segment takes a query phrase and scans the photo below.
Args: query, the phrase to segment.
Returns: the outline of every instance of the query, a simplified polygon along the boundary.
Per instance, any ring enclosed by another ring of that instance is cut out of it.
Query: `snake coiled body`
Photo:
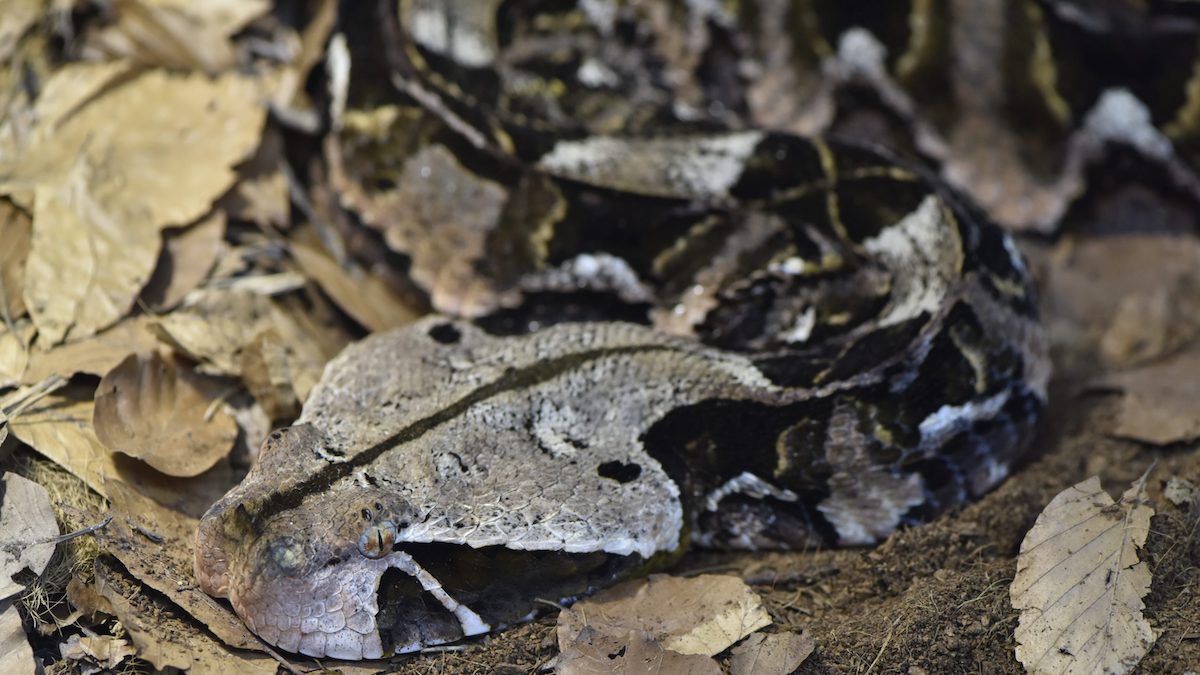
[[[426,293],[435,315],[397,331],[368,337],[331,361],[295,425],[270,436],[248,478],[208,511],[197,534],[196,574],[204,590],[226,598],[254,631],[277,647],[315,656],[371,658],[449,641],[528,619],[538,597],[571,598],[678,555],[690,544],[753,549],[868,544],[978,496],[1001,482],[1029,445],[1046,397],[1049,364],[1029,272],[1010,238],[942,181],[880,147],[693,120],[654,96],[659,84],[629,79],[646,64],[619,61],[598,74],[573,63],[579,79],[615,77],[629,98],[604,107],[584,88],[538,98],[536,82],[504,87],[516,56],[502,60],[488,40],[497,34],[496,3],[401,3],[400,24],[388,45],[400,102],[380,109],[391,126],[330,156],[347,204],[406,258],[412,282]]]

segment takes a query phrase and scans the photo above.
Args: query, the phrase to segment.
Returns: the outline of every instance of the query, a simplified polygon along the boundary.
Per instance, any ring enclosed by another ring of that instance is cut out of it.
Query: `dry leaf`
[[[39,330],[39,339],[54,345],[67,337],[82,339],[111,324],[126,313],[149,278],[158,258],[162,228],[194,221],[209,209],[213,200],[230,186],[235,175],[231,167],[255,147],[265,113],[255,82],[233,74],[214,79],[201,75],[180,76],[154,70],[132,75],[122,65],[69,65],[53,75],[38,101],[39,124],[30,141],[0,168],[6,184],[0,191],[35,186],[32,244],[26,266],[24,299]]]
[[[212,374],[240,376],[243,369],[243,353],[260,334],[274,330],[286,346],[290,376],[297,395],[303,399],[320,378],[325,363],[348,342],[349,337],[341,332],[312,324],[310,314],[313,310],[291,312],[283,302],[277,302],[262,294],[240,290],[202,289],[186,298],[183,306],[160,320],[155,328],[161,336],[191,358],[200,362],[198,370]]]
[[[11,419],[8,427],[14,436],[82,480],[100,495],[109,497],[109,486],[114,481],[135,485],[160,504],[198,517],[229,488],[234,479],[228,462],[219,462],[214,468],[195,478],[182,479],[165,476],[142,462],[109,451],[96,437],[92,424],[94,406],[93,388],[73,383],[36,402]]]
[[[292,382],[293,378],[289,362],[287,346],[275,330],[268,330],[258,334],[242,353],[242,381],[264,413],[272,421],[294,420],[299,415],[300,401]]]
[[[711,658],[701,655],[687,655],[665,649],[644,632],[632,631],[615,645],[607,638],[600,641],[606,646],[602,647],[590,643],[593,632],[586,627],[576,641],[564,648],[557,662],[556,671],[562,675],[603,675],[610,674],[639,675],[643,674],[664,675],[720,675],[722,671],[719,665]]]
[[[237,54],[230,38],[252,20],[266,13],[271,8],[268,0],[252,0],[189,2],[174,0],[116,0],[112,5],[117,17],[116,23],[95,32],[87,37],[83,51],[84,57],[96,59],[130,58],[149,65],[180,69],[197,69],[213,75],[236,66]]]
[[[233,419],[219,410],[211,411],[214,401],[228,385],[220,380],[194,373],[190,367],[171,357],[152,352],[142,355],[131,355],[103,377],[96,392],[93,425],[99,440],[110,449],[142,460],[159,471],[171,476],[190,477],[203,473],[228,454],[237,435],[237,428]]]
[[[0,242],[4,242],[0,249],[0,320],[6,323],[24,315],[26,311],[23,296],[25,262],[30,250],[32,222],[27,213],[6,199],[0,199]],[[4,39],[0,35],[0,43]]]
[[[5,326],[0,323],[0,388],[7,388],[20,383],[27,369],[30,359],[30,345],[35,333],[35,328],[29,320],[23,319],[14,324],[15,332],[11,331]]]
[[[1115,424],[1110,433],[1118,436],[1155,444],[1170,444],[1200,437],[1200,350],[1191,350],[1152,365],[1110,374],[1096,381],[1099,386],[1120,389],[1123,393]]]
[[[360,269],[353,274],[339,266],[333,259],[313,248],[294,243],[289,247],[293,257],[307,275],[313,278],[338,306],[360,324],[372,332],[379,332],[407,324],[415,320],[421,313],[403,303],[377,275],[365,275]]]
[[[225,675],[229,673],[244,675],[275,675],[278,665],[273,659],[253,653],[233,652],[214,640],[204,629],[191,620],[175,606],[157,594],[148,592],[135,580],[108,559],[98,558],[95,565],[96,588],[110,603],[115,615],[139,651],[139,657],[148,661],[157,669],[176,668],[187,671],[189,675]]]
[[[790,632],[768,634],[756,633],[751,635],[733,648],[730,663],[730,675],[787,675],[797,669],[800,665],[815,649],[815,642],[808,633],[801,634]]]
[[[173,307],[202,282],[213,268],[224,247],[223,239],[226,225],[226,217],[223,211],[214,211],[191,226],[181,229],[172,228],[164,231],[164,244],[153,275],[142,291],[141,298],[153,311],[162,312]]]
[[[1176,506],[1186,506],[1195,503],[1200,497],[1200,488],[1186,479],[1175,476],[1169,478],[1163,488],[1163,497]]]
[[[290,198],[286,176],[283,170],[285,159],[282,133],[269,125],[264,131],[259,147],[251,159],[241,164],[238,169],[239,177],[236,187],[220,200],[220,208],[235,219],[253,222],[268,231],[272,228],[285,229],[290,220]]]
[[[34,658],[23,624],[22,618],[13,599],[0,601],[0,672],[13,675],[32,675],[42,672]]]
[[[1150,590],[1151,574],[1146,563],[1138,560],[1137,549],[1145,543],[1153,510],[1145,501],[1146,474],[1142,476],[1115,502],[1101,489],[1099,477],[1093,477],[1059,493],[1045,508],[1022,542],[1010,593],[1014,608],[1021,611],[1016,634],[1016,657],[1030,673],[1078,674],[1131,672],[1154,643],[1156,634],[1143,615],[1143,598]]]
[[[105,635],[81,637],[73,634],[66,642],[59,645],[60,653],[63,659],[74,661],[74,666],[81,675],[88,675],[99,672],[110,672],[126,659],[137,654],[137,650],[128,644],[127,640]]]
[[[738,577],[718,575],[703,575],[688,578],[663,575],[653,575],[647,579],[631,580],[579,602],[559,615],[557,633],[560,649],[566,650],[586,627],[598,636],[610,638],[616,643],[624,640],[631,631],[644,631],[665,648],[683,654],[715,655],[749,634],[771,623],[759,596]],[[593,636],[592,644],[603,647],[599,640]]]
[[[119,481],[109,481],[106,492],[111,496],[113,519],[111,523],[94,535],[102,547],[117,558],[128,572],[142,583],[160,592],[193,618],[205,625],[219,640],[232,647],[247,649],[260,649],[261,643],[229,609],[197,588],[192,574],[194,535],[199,518],[165,506]]]
[[[0,64],[7,64],[9,57],[13,54],[20,39],[42,14],[43,10],[43,0],[3,0],[0,4]]]
[[[52,510],[48,494],[43,487],[17,474],[5,472],[0,482],[0,556],[0,601],[5,600],[24,589],[11,577],[26,568],[37,576],[42,573],[54,552],[55,543],[45,543],[59,534],[59,529]]]
[[[39,382],[53,375],[69,378],[78,373],[84,373],[101,376],[113,368],[131,353],[151,351],[158,346],[158,340],[149,328],[152,318],[145,315],[126,319],[88,339],[58,346],[48,350],[35,350],[30,354],[28,368],[22,378],[22,383],[29,384]]]

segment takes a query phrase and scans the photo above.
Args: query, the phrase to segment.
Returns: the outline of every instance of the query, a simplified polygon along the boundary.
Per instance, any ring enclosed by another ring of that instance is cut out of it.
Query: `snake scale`
[[[966,27],[944,18],[956,2],[867,3],[785,2],[544,2],[405,0],[343,19],[371,25],[370,38],[351,42],[350,110],[335,119],[325,157],[342,205],[376,233],[433,312],[410,326],[365,338],[331,361],[294,425],[270,434],[247,478],[208,511],[197,532],[195,572],[202,589],[231,603],[252,631],[280,649],[319,657],[378,658],[492,631],[533,617],[537,598],[570,600],[624,577],[667,564],[690,546],[749,549],[869,544],[979,496],[1003,480],[1028,447],[1044,405],[1050,365],[1029,271],[1012,241],[952,182],[965,174],[947,157],[939,176],[876,144],[797,134],[819,109],[793,110],[793,125],[778,124],[781,107],[846,70],[816,68],[814,88],[771,71],[772,60],[748,36],[791,42],[793,55],[851,68],[871,96],[890,106],[928,156],[934,131],[953,149],[954,113],[907,106],[951,79],[951,43]],[[1013,2],[1007,46],[1005,90],[1044,124],[1072,124],[1086,96],[1052,87],[1058,35],[1072,2]],[[1190,102],[1184,96],[1148,128],[1185,149]]]

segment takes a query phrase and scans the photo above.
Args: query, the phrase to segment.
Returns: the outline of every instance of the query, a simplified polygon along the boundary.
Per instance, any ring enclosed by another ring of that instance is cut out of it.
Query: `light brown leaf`
[[[771,623],[759,596],[738,577],[719,575],[703,575],[687,578],[653,574],[649,579],[631,580],[579,602],[559,615],[557,633],[560,650],[574,642],[586,626],[597,635],[611,637],[614,642],[623,641],[630,631],[644,631],[665,648],[683,654],[715,655],[749,634]],[[593,637],[591,643],[600,646],[601,642]]]
[[[199,518],[167,507],[119,481],[108,481],[107,491],[111,498],[114,520],[95,535],[101,546],[118,559],[130,574],[146,585],[158,591],[205,626],[220,640],[228,646],[244,649],[260,649],[262,644],[229,609],[203,592],[195,585],[192,573],[194,536]]]
[[[35,349],[29,356],[29,365],[21,381],[26,384],[38,383],[53,374],[68,378],[81,372],[101,377],[131,353],[151,351],[159,345],[158,340],[148,328],[153,318],[143,315],[120,321],[115,325],[88,339],[57,346],[50,349]]]
[[[665,649],[645,633],[634,631],[615,643],[606,638],[601,640],[602,646],[592,644],[589,639],[595,634],[586,627],[578,639],[563,649],[557,663],[556,671],[562,675],[604,675],[609,674],[640,675],[644,674],[665,675],[720,675],[722,669],[712,658],[695,654],[687,655]]]
[[[815,649],[815,642],[808,633],[801,634],[790,632],[768,634],[756,633],[749,636],[742,642],[733,648],[730,663],[730,675],[786,675],[796,670]]]
[[[1118,436],[1155,444],[1170,444],[1200,437],[1200,350],[1191,350],[1153,364],[1130,370],[1110,374],[1094,382],[1099,386],[1120,389],[1123,393],[1115,424],[1110,433]]]
[[[31,240],[32,222],[27,213],[6,199],[0,199],[0,280],[0,322],[14,320],[24,315],[26,311],[23,296],[25,262],[30,250]]]
[[[142,291],[141,298],[153,311],[160,312],[168,310],[180,302],[186,294],[195,288],[205,279],[216,263],[219,255],[225,247],[223,241],[226,224],[226,215],[217,209],[193,225],[180,229],[172,228],[164,231],[164,244],[153,275]]]
[[[59,645],[61,655],[64,659],[77,662],[76,667],[83,672],[109,671],[117,668],[121,662],[137,653],[137,649],[133,648],[127,640],[114,637],[109,635],[85,636],[72,635],[66,642]]]
[[[255,82],[232,74],[213,79],[201,75],[181,76],[158,71],[130,74],[123,67],[68,66],[55,73],[38,102],[39,124],[30,141],[0,171],[8,184],[0,189],[35,186],[32,244],[26,267],[24,297],[39,331],[39,339],[54,344],[66,338],[82,339],[115,322],[127,312],[157,263],[162,228],[195,221],[234,180],[232,166],[255,146],[265,117]]]
[[[98,439],[109,449],[140,459],[161,472],[171,476],[190,477],[203,473],[228,454],[237,435],[237,428],[233,419],[219,410],[211,410],[216,399],[228,385],[220,380],[194,373],[189,366],[171,357],[152,352],[146,354],[129,356],[103,377],[96,392],[93,425]]]
[[[205,373],[240,376],[243,369],[242,354],[260,334],[274,330],[286,346],[288,353],[288,365],[296,395],[303,399],[319,379],[325,364],[348,341],[349,336],[335,329],[313,325],[310,313],[295,310],[262,294],[238,290],[202,289],[188,296],[183,306],[160,320],[156,327],[158,333],[185,354],[200,362],[198,369]]]
[[[113,5],[117,18],[116,23],[87,35],[83,50],[85,58],[130,58],[149,65],[180,69],[197,69],[213,75],[236,66],[236,52],[230,38],[250,21],[270,10],[270,3],[265,0],[186,2],[155,0],[116,0]]]
[[[24,588],[11,577],[26,568],[35,574],[41,574],[56,549],[54,543],[44,543],[60,533],[46,490],[41,486],[17,474],[5,472],[0,480],[0,545],[0,594],[0,601],[6,600]]]
[[[171,603],[156,594],[147,593],[137,581],[111,563],[111,559],[101,558],[95,562],[96,588],[110,603],[116,616],[143,658],[159,669],[174,668],[185,670],[191,675],[224,675],[230,673],[245,675],[274,675],[278,664],[271,658],[252,653],[230,651],[215,640]]]
[[[372,332],[378,332],[410,323],[421,315],[418,310],[403,303],[378,276],[365,274],[360,269],[353,273],[342,268],[331,258],[315,249],[294,243],[289,247],[293,257],[307,275],[313,278],[338,306],[360,324]]]
[[[85,385],[71,384],[33,404],[11,419],[9,429],[13,435],[82,480],[100,495],[109,497],[109,488],[112,481],[136,485],[160,504],[198,517],[227,490],[234,480],[228,462],[221,462],[207,472],[194,478],[182,479],[165,476],[142,462],[109,451],[97,438],[92,426],[94,389]]]
[[[33,652],[24,629],[22,617],[15,603],[11,600],[0,601],[0,672],[15,675],[34,675],[42,671],[34,660]]]
[[[0,388],[10,387],[21,382],[30,360],[30,346],[36,330],[28,319],[22,319],[14,324],[15,332],[9,331],[7,327],[0,324]]]
[[[1096,476],[1060,492],[1045,508],[1022,542],[1015,577],[1010,588],[1013,607],[1020,610],[1016,656],[1029,673],[1079,674],[1104,673],[1113,675],[1132,671],[1157,639],[1153,629],[1143,615],[1143,598],[1150,590],[1151,574],[1145,562],[1139,560],[1136,550],[1145,543],[1153,510],[1145,501],[1145,474],[1115,502],[1102,489]]]

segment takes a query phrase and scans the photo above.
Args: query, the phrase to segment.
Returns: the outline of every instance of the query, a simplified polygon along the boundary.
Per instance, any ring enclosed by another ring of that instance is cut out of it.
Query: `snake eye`
[[[384,556],[391,552],[396,540],[397,530],[395,524],[390,521],[383,521],[372,525],[364,530],[358,541],[358,550],[364,557],[376,559]]]

